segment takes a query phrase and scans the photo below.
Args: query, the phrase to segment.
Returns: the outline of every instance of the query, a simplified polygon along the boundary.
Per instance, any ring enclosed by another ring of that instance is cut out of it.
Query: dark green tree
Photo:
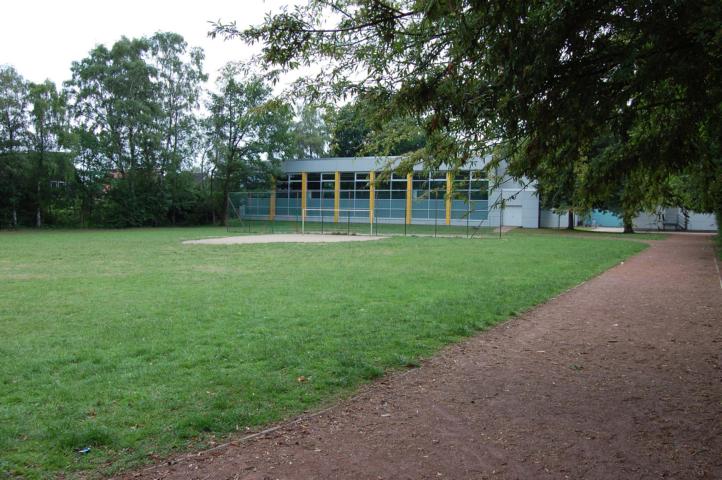
[[[149,38],[130,39],[122,38],[110,48],[99,46],[92,50],[87,58],[72,65],[73,78],[67,84],[75,126],[76,155],[82,167],[81,172],[84,213],[96,222],[121,226],[157,225],[177,221],[179,201],[184,204],[182,210],[187,210],[188,196],[182,190],[190,184],[179,178],[199,153],[199,127],[197,115],[203,82],[206,78],[202,69],[203,51],[189,47],[181,36],[173,33],[158,33]]]
[[[644,178],[647,184],[663,184],[669,176],[696,164],[713,168],[721,154],[715,139],[722,138],[722,37],[719,33],[722,22],[722,3],[714,0],[651,0],[506,2],[462,0],[310,0],[306,6],[269,15],[262,25],[241,31],[232,24],[217,24],[214,33],[262,44],[262,65],[287,69],[314,64],[325,65],[321,74],[304,85],[315,95],[373,95],[389,117],[410,115],[423,120],[427,135],[426,151],[413,159],[433,162],[441,159],[460,165],[471,157],[503,145],[509,159],[509,173],[537,180],[541,172],[565,172],[580,161],[589,163],[583,191],[586,204],[602,200],[604,195],[620,189],[627,178]],[[620,141],[594,158],[591,149],[599,137],[609,134]]]
[[[28,84],[17,72],[12,66],[0,66],[0,227],[4,223],[14,226],[18,225],[18,210],[22,192],[22,184],[26,177],[27,167],[23,154],[26,150],[29,122],[27,107]]]
[[[203,70],[204,52],[199,48],[189,48],[187,43],[179,33],[157,33],[149,39],[150,55],[148,60],[155,68],[155,79],[158,90],[158,100],[160,104],[160,113],[157,119],[157,126],[161,141],[159,159],[159,179],[166,203],[171,223],[175,224],[180,210],[186,210],[188,205],[188,194],[187,189],[191,187],[186,178],[182,179],[184,169],[189,167],[198,154],[197,132],[200,128],[197,114],[202,91],[202,84],[208,79]],[[186,206],[181,208],[180,202]]]
[[[65,95],[57,90],[53,82],[47,80],[40,84],[29,84],[28,100],[30,107],[30,120],[31,128],[28,133],[28,140],[29,156],[32,160],[30,190],[35,190],[31,196],[35,211],[35,226],[40,227],[43,223],[43,218],[51,200],[51,181],[54,175],[66,167],[64,156],[59,154],[64,142],[67,138],[68,125],[67,118],[67,103]]]
[[[210,116],[207,120],[209,147],[209,159],[213,166],[213,177],[220,187],[215,191],[219,197],[220,217],[225,222],[228,209],[228,195],[231,191],[259,188],[268,188],[278,160],[287,158],[291,152],[295,152],[295,138],[291,131],[293,111],[289,105],[271,97],[271,88],[258,77],[244,77],[242,69],[234,64],[228,64],[223,69],[217,81],[217,92],[211,93],[208,105]]]
[[[104,217],[97,220],[121,226],[153,225],[162,214],[163,198],[157,186],[157,167],[160,163],[162,138],[156,125],[162,109],[159,99],[159,88],[154,79],[157,70],[145,60],[151,46],[147,40],[122,38],[109,49],[102,45],[94,48],[87,58],[72,64],[72,78],[67,84],[79,142],[79,151],[86,161],[87,178],[105,185],[101,204]],[[97,185],[89,185],[87,191],[98,194]],[[100,199],[88,198],[91,204]]]
[[[416,118],[395,116],[389,119],[379,112],[383,112],[383,108],[376,105],[371,97],[358,98],[353,102],[345,105],[329,117],[331,137],[331,154],[335,156],[392,155],[402,155],[417,151],[425,145],[426,141],[425,133]]]
[[[338,157],[354,157],[363,155],[366,138],[372,132],[362,106],[357,102],[346,104],[333,113],[330,118],[330,155]]]

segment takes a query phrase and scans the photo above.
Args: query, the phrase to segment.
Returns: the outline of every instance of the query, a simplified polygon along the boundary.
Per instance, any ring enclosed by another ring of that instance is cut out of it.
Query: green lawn
[[[514,315],[606,269],[646,247],[643,243],[553,235],[506,235],[502,239],[400,238],[346,244],[182,245],[180,240],[225,235],[223,228],[100,231],[0,232],[0,476],[48,477],[85,470],[104,475],[181,449],[191,449],[235,431],[266,424],[334,400],[391,368],[405,368],[443,346]],[[90,446],[90,454],[75,451]]]
[[[540,229],[525,230],[523,229],[514,229],[508,232],[508,234],[517,235],[515,234],[532,235],[547,235],[562,236],[581,237],[603,239],[644,240],[664,240],[669,236],[665,233],[649,232],[636,232],[632,234],[628,234],[612,232],[595,231],[582,228],[577,228],[573,230],[545,228]]]

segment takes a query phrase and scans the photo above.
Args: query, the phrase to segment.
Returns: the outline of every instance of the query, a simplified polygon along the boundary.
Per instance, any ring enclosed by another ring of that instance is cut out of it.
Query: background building
[[[242,200],[241,215],[247,218],[298,220],[305,210],[307,220],[340,221],[419,224],[464,225],[491,227],[500,225],[530,228],[567,228],[567,213],[541,209],[535,186],[532,182],[517,181],[505,175],[503,170],[497,169],[493,174],[500,182],[490,182],[483,170],[491,157],[473,159],[461,170],[453,172],[443,164],[436,172],[429,172],[417,165],[410,174],[383,174],[398,165],[399,157],[350,157],[308,159],[287,161],[282,164],[282,175],[275,179],[275,189],[270,192],[247,192]],[[679,222],[679,215],[676,210],[665,217],[641,215],[635,220],[635,228],[655,230],[669,227],[672,221]],[[590,217],[580,221],[591,226],[621,226],[620,220],[614,214],[595,211]],[[692,213],[687,223],[689,230],[712,230],[716,228],[713,216]]]

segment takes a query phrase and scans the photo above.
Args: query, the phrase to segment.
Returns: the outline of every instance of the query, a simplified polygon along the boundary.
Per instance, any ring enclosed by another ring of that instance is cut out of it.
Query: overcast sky
[[[90,0],[11,0],[3,2],[0,18],[0,64],[11,64],[27,81],[40,82],[48,78],[59,84],[70,78],[71,62],[83,59],[96,44],[104,44],[110,46],[122,36],[132,37],[149,36],[158,31],[171,31],[181,34],[190,46],[202,46],[206,55],[205,69],[214,82],[218,69],[228,62],[248,59],[252,53],[240,40],[226,41],[220,38],[212,39],[206,36],[210,28],[209,21],[222,20],[226,23],[236,19],[239,27],[260,23],[266,12],[278,10],[279,6],[295,2],[291,0],[118,0],[111,1]]]

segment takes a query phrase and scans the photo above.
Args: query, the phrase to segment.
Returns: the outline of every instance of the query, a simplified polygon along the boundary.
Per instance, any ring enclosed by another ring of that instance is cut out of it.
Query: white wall
[[[704,214],[700,213],[690,212],[689,215],[688,227],[688,231],[717,231],[717,225],[716,220],[714,214]]]
[[[693,212],[689,212],[689,217],[687,227],[687,231],[715,231],[717,227],[714,214],[706,214]],[[642,230],[654,230],[663,229],[663,225],[660,217],[655,214],[643,213],[634,218],[634,228]],[[684,226],[685,222],[684,216],[680,209],[674,208],[666,208],[664,212],[665,221],[670,223],[677,222],[679,226]]]
[[[502,197],[505,201],[505,207],[503,215],[503,226],[519,226],[525,228],[538,228],[539,204],[538,198],[535,191],[531,186],[526,189],[520,191],[519,188],[505,188],[501,189],[501,193]],[[489,196],[489,214],[488,219],[490,227],[498,226],[500,221],[500,210],[498,207],[492,208],[492,205],[500,200],[500,190],[491,190]]]
[[[540,228],[559,228],[564,229],[568,227],[568,216],[567,212],[562,212],[561,214],[557,214],[550,210],[542,209],[540,217]]]

